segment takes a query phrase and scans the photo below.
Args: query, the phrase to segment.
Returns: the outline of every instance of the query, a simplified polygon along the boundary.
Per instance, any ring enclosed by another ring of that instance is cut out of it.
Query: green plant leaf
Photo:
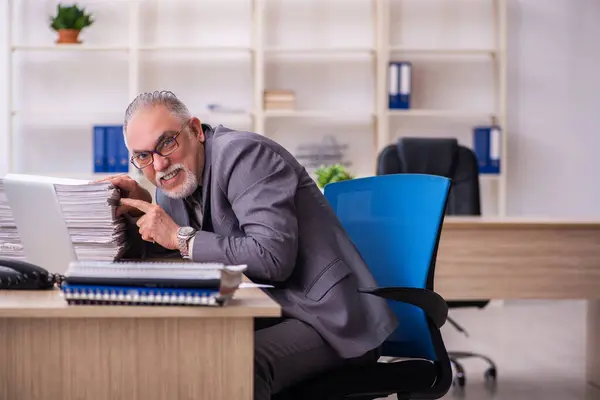
[[[81,8],[76,4],[69,6],[58,4],[55,15],[50,17],[50,27],[55,30],[66,29],[72,29],[81,30],[92,25],[94,21],[91,14],[86,12],[84,8]]]
[[[325,165],[320,167],[315,171],[317,179],[317,185],[321,188],[330,183],[353,179],[354,177],[347,171],[343,165],[339,164],[334,164],[332,165]]]

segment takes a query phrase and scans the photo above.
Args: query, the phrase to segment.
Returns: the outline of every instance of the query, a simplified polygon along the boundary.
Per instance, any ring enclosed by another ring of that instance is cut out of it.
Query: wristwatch
[[[194,236],[197,231],[191,227],[179,227],[177,234],[179,251],[183,257],[189,257],[189,240]]]

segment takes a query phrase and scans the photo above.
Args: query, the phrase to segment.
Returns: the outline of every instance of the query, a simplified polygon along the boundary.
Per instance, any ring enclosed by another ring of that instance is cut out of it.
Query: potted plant
[[[94,21],[89,13],[86,13],[84,8],[81,8],[76,4],[69,6],[58,4],[56,15],[50,17],[50,27],[58,33],[57,43],[81,43],[78,38],[80,33],[83,29],[92,25]]]
[[[355,177],[349,173],[343,165],[339,164],[332,164],[334,165],[323,166],[319,167],[316,171],[317,181],[317,185],[322,189],[328,184],[330,183],[353,179]]]

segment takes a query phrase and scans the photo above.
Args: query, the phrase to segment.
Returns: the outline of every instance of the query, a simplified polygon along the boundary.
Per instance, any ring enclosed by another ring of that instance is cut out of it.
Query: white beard
[[[179,199],[187,197],[194,193],[198,186],[198,182],[196,174],[191,171],[183,166],[183,164],[174,164],[169,167],[166,171],[160,172],[156,174],[155,182],[156,186],[160,188],[166,195],[174,199]],[[162,177],[171,173],[181,168],[185,174],[185,180],[183,184],[176,188],[169,190],[162,187],[161,180]]]

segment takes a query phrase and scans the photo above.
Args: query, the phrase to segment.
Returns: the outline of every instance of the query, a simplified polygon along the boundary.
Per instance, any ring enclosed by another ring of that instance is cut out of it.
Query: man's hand
[[[144,214],[137,222],[140,234],[143,240],[157,243],[167,249],[175,250],[178,249],[178,243],[177,234],[179,227],[165,211],[159,206],[142,200],[129,198],[121,198],[121,205],[133,208]]]
[[[122,191],[121,197],[140,200],[148,203],[152,203],[152,197],[148,191],[139,185],[136,181],[126,174],[116,175],[94,181],[97,182],[110,182]],[[124,205],[117,208],[116,215],[119,216],[124,213],[128,213],[135,217],[141,216],[143,212],[138,209],[128,205]]]

